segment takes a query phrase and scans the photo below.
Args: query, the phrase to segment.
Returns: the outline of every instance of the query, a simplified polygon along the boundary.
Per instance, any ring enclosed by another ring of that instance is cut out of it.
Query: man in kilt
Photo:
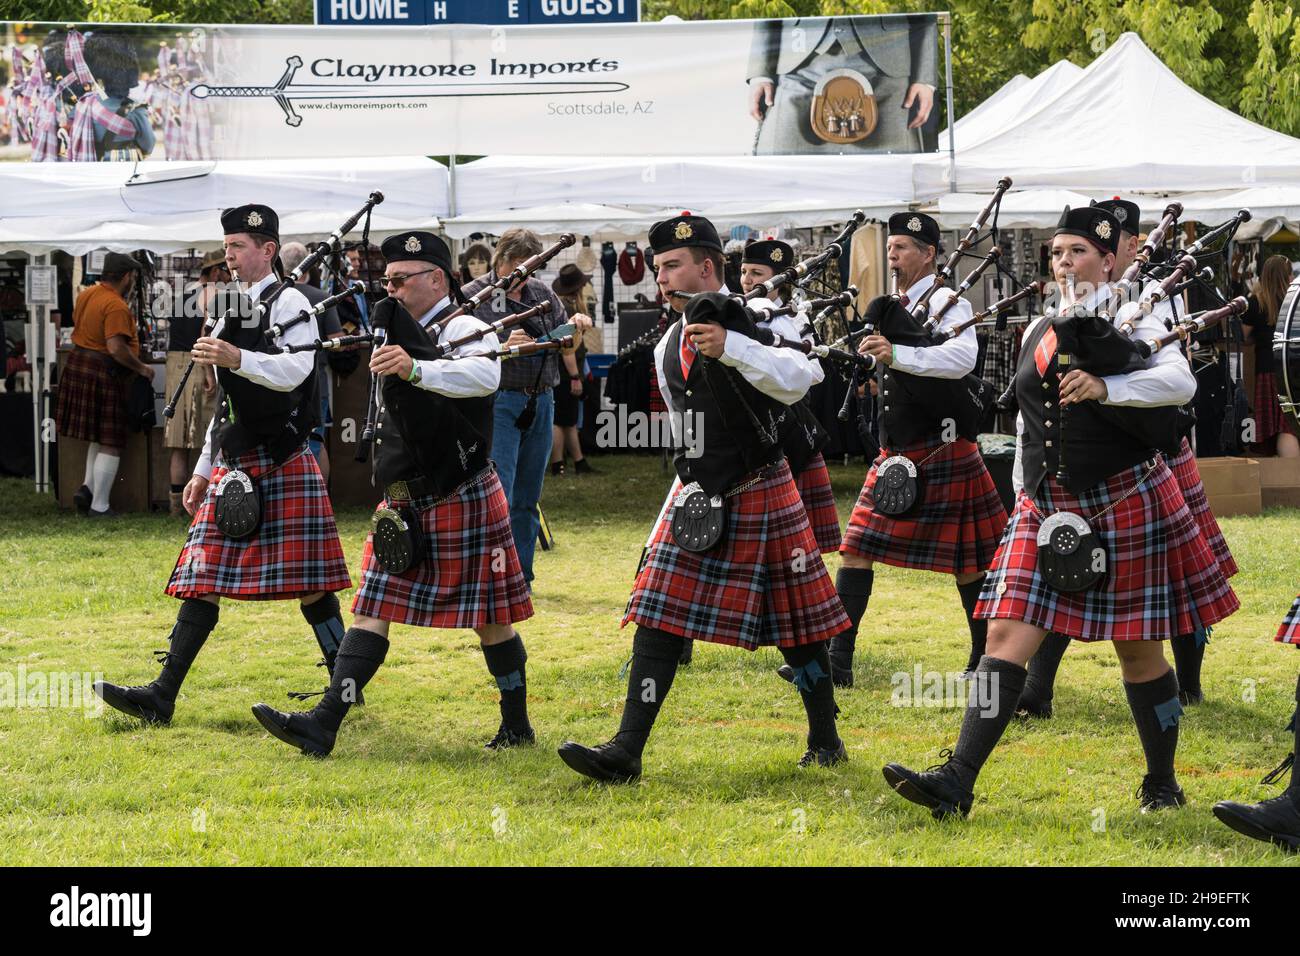
[[[1236,574],[1238,568],[1210,506],[1189,441],[1185,434],[1181,440],[1179,454],[1167,463],[1206,542],[1228,579]],[[1053,711],[1054,686],[1057,669],[1070,641],[1067,635],[1049,633],[1028,665],[1028,675],[1021,697],[1018,717],[1051,718]],[[1170,640],[1181,701],[1187,707],[1203,700],[1200,676],[1205,647],[1209,637],[1209,628],[1190,634],[1177,635]],[[1112,213],[1120,223],[1120,237],[1111,278],[1121,276],[1132,262],[1140,247],[1139,236],[1140,210],[1136,203],[1116,197],[1092,204]],[[1134,373],[1129,377],[1130,388],[1143,388],[1143,382],[1158,382],[1172,375],[1181,380],[1181,371],[1170,365],[1176,353],[1171,349],[1169,354],[1149,370]],[[1172,299],[1164,299],[1154,307],[1153,315],[1168,326],[1177,320]],[[1117,313],[1119,305],[1113,298],[1110,312]],[[1188,428],[1194,424],[1194,418],[1187,417]]]
[[[1161,641],[1218,623],[1239,604],[1156,447],[1177,447],[1177,426],[1170,407],[1185,404],[1195,392],[1195,380],[1183,359],[1175,355],[1176,384],[1132,386],[1129,372],[1099,377],[1076,367],[1074,349],[1058,350],[1058,335],[1082,338],[1083,318],[1111,298],[1106,279],[1113,265],[1120,225],[1111,212],[1091,207],[1065,211],[1052,242],[1052,262],[1066,314],[1037,320],[1027,329],[1014,381],[1024,484],[981,593],[976,615],[990,620],[987,651],[975,671],[981,693],[971,695],[957,745],[944,764],[919,772],[892,763],[883,768],[886,781],[905,798],[930,808],[935,817],[970,811],[976,777],[1015,712],[1026,675],[1025,666],[1049,630],[1087,641],[1112,640],[1148,768],[1137,794],[1142,811],[1181,806],[1186,800],[1173,772],[1181,712],[1176,675],[1165,661]],[[1147,315],[1138,326],[1138,338],[1163,334],[1162,322]],[[1114,334],[1096,339],[1129,359],[1133,348]],[[1087,295],[1071,297],[1075,285]],[[1041,527],[1048,539],[1037,544]]]
[[[1295,696],[1296,707],[1286,731],[1294,736],[1292,751],[1279,766],[1264,778],[1263,783],[1276,783],[1290,770],[1291,777],[1288,789],[1278,796],[1253,805],[1224,801],[1217,803],[1213,809],[1215,816],[1223,823],[1239,833],[1261,840],[1266,840],[1293,851],[1300,850],[1300,778],[1293,768],[1297,753],[1300,753],[1300,732],[1297,728],[1297,716],[1300,712],[1300,678],[1298,678]],[[1300,597],[1297,597],[1279,628],[1274,640],[1300,648]]]
[[[776,421],[781,409],[803,397],[812,376],[806,358],[793,350],[763,346],[744,330],[754,331],[741,304],[721,292],[703,292],[691,297],[681,320],[674,323],[654,351],[658,382],[673,424],[678,478],[653,530],[622,621],[636,623],[626,702],[618,734],[594,748],[568,741],[558,750],[563,761],[577,772],[602,781],[626,782],[640,777],[642,750],[674,678],[686,637],[750,649],[775,645],[793,669],[809,722],[807,749],[798,765],[831,765],[847,758],[834,724],[836,714],[826,641],[848,623],[830,581],[778,439]],[[662,293],[720,285],[722,246],[714,226],[705,218],[684,214],[656,224],[649,233]]]
[[[110,495],[126,442],[126,398],[124,384],[133,372],[152,382],[153,370],[140,359],[137,323],[127,304],[141,267],[132,257],[110,251],[106,256],[99,282],[79,295],[74,309],[73,352],[64,367],[59,385],[56,418],[59,437],[83,440],[88,443],[83,483],[72,496],[78,511],[91,517],[111,517]]]
[[[281,353],[280,346],[311,343],[319,336],[314,318],[291,327],[273,345],[269,328],[309,309],[309,302],[293,288],[279,293],[259,323],[251,303],[266,299],[282,282],[275,269],[279,244],[278,217],[272,208],[254,203],[222,212],[226,260],[247,295],[213,332],[197,338],[192,352],[198,371],[214,366],[220,389],[204,448],[184,492],[183,505],[195,517],[165,592],[182,601],[159,677],[149,685],[128,687],[97,681],[95,691],[114,708],[152,723],[169,723],[182,681],[218,620],[219,599],[278,600],[296,598],[332,671],[343,628],[336,592],[351,586],[327,491],[307,443],[316,416],[313,352]],[[260,521],[250,503],[254,494],[260,507]]]
[[[992,559],[1007,515],[975,442],[930,410],[938,403],[923,407],[924,397],[941,380],[960,379],[974,370],[979,354],[974,327],[940,344],[921,346],[896,344],[880,333],[866,336],[859,350],[876,358],[880,371],[875,385],[880,398],[880,452],[869,471],[843,538],[837,588],[851,625],[831,641],[832,674],[837,686],[853,686],[852,662],[858,628],[872,593],[875,562],[953,575],[968,622],[972,646],[966,670],[973,671],[984,649],[986,625],[973,614],[985,571]],[[937,222],[925,214],[904,212],[889,217],[887,251],[890,269],[898,270],[902,309],[911,309],[936,281],[935,261],[942,240]],[[886,515],[876,503],[876,487],[880,466],[893,456],[904,456],[916,465],[922,491],[919,501],[904,514]],[[941,331],[971,318],[971,305],[960,299],[944,315]],[[928,301],[932,314],[956,294],[940,287]]]
[[[498,750],[536,741],[526,713],[525,647],[513,624],[531,617],[534,610],[512,538],[509,507],[488,452],[493,396],[499,384],[500,366],[495,357],[497,341],[488,324],[468,313],[446,319],[456,308],[457,287],[451,253],[443,241],[429,232],[409,232],[390,237],[382,245],[390,297],[374,308],[374,327],[386,329],[386,343],[374,350],[370,362],[371,374],[384,376],[375,437],[375,468],[386,494],[373,522],[380,536],[386,534],[385,514],[401,513],[421,528],[409,566],[399,571],[384,553],[376,553],[376,530],[367,536],[362,561],[362,581],[352,604],[353,624],[343,638],[331,681],[320,702],[311,711],[287,714],[259,702],[252,711],[271,734],[313,756],[328,755],[348,708],[385,659],[391,623],[475,631],[500,694],[501,724],[486,748]],[[487,335],[455,349],[450,360],[426,358],[437,343],[453,341],[480,331]]]
[[[842,539],[838,515],[829,474],[821,449],[829,438],[813,412],[806,396],[790,408],[791,412],[784,419],[782,442],[820,550],[824,555],[838,551]],[[793,247],[775,238],[752,242],[744,249],[740,275],[741,291],[745,293],[790,267],[795,261]],[[820,384],[826,376],[820,360],[809,357],[813,385]],[[759,322],[760,327],[773,328],[774,321],[780,323],[802,338],[811,338],[783,318]],[[782,297],[778,291],[771,300],[752,300],[750,306],[780,305]],[[792,333],[778,327],[773,330],[786,337]]]

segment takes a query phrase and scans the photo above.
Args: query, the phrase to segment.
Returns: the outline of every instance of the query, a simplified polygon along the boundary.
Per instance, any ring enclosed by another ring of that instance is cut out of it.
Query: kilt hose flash
[[[196,514],[165,592],[179,600],[211,595],[248,600],[281,600],[323,591],[341,591],[352,586],[326,487],[313,455],[305,444],[278,467],[262,447],[241,457],[234,463],[254,480],[261,503],[262,521],[254,535],[238,541],[227,537],[216,527],[216,489],[231,464],[220,459],[212,474],[206,497]]]
[[[787,463],[783,460],[766,479],[728,499],[724,539],[709,553],[693,553],[679,548],[672,538],[670,507],[660,517],[652,534],[643,568],[638,574],[623,619],[680,636],[754,650],[761,646],[790,647],[827,640],[850,625],[826,568]],[[674,483],[670,498],[680,490],[680,481]]]
[[[1239,602],[1183,498],[1173,474],[1160,458],[1125,470],[1076,497],[1051,476],[1045,478],[1036,504],[1022,490],[981,592],[975,615],[980,618],[1018,620],[1046,630],[1087,641],[1163,640],[1204,629],[1226,618],[1239,607]],[[1062,510],[1085,517],[1107,551],[1107,574],[1097,586],[1081,592],[1066,593],[1051,589],[1039,570],[1036,537],[1043,516]]]
[[[840,552],[887,565],[953,574],[974,574],[984,571],[992,561],[1008,517],[975,442],[960,438],[941,450],[942,441],[936,440],[897,451],[883,448],[869,471],[844,536]],[[892,517],[875,511],[873,492],[880,464],[893,454],[903,454],[919,466],[920,500],[908,513]]]
[[[373,533],[367,535],[363,553],[361,583],[351,606],[354,615],[417,626],[443,628],[477,628],[492,624],[512,624],[532,617],[534,609],[515,549],[504,492],[494,468],[490,466],[444,498],[416,497],[407,504],[418,513],[424,540],[424,558],[399,576],[383,569],[373,555]]]

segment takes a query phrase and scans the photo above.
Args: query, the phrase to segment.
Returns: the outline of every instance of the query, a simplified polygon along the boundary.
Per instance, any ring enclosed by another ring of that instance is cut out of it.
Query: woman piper
[[[1178,490],[1177,482],[1152,442],[1151,421],[1159,423],[1161,445],[1176,448],[1176,424],[1142,409],[1185,404],[1195,392],[1195,381],[1181,356],[1172,355],[1186,373],[1138,391],[1125,373],[1100,378],[1072,366],[1074,355],[1058,350],[1058,332],[1069,335],[1070,315],[1035,321],[1026,332],[1013,384],[1021,412],[1018,429],[1024,484],[981,593],[976,615],[989,621],[987,651],[976,670],[980,693],[971,693],[957,745],[943,764],[918,772],[893,762],[882,769],[887,782],[905,798],[929,808],[936,818],[971,810],[975,780],[1016,710],[1029,661],[1049,630],[1087,641],[1112,640],[1148,768],[1137,794],[1142,811],[1181,806],[1186,800],[1173,772],[1181,707],[1176,676],[1164,658],[1162,641],[1218,622],[1238,608],[1238,601]],[[1106,277],[1113,265],[1119,234],[1119,221],[1107,210],[1091,207],[1064,211],[1052,243],[1053,270],[1065,309],[1090,311],[1110,298]],[[1165,329],[1149,315],[1138,326],[1138,337],[1153,337]]]
[[[823,555],[838,552],[841,541],[839,519],[829,473],[821,449],[829,438],[812,411],[806,396],[794,405],[783,439],[799,493],[803,502],[819,548]],[[746,293],[794,264],[794,249],[787,243],[773,238],[754,242],[744,249],[740,274],[741,290]],[[813,386],[821,383],[826,375],[819,359],[809,358]],[[750,306],[760,306],[762,302],[754,300]],[[779,297],[772,300],[772,304],[779,304]],[[806,434],[807,440],[797,440]]]

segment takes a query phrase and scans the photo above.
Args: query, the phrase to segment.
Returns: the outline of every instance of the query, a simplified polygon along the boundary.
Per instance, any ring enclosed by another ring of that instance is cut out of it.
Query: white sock
[[[93,500],[92,509],[101,513],[108,510],[112,485],[116,475],[120,461],[120,456],[101,453],[96,457],[93,477],[94,483],[92,487]]]
[[[100,443],[90,443],[87,448],[85,472],[83,483],[87,488],[91,488],[93,480],[95,460],[100,451],[101,447]]]

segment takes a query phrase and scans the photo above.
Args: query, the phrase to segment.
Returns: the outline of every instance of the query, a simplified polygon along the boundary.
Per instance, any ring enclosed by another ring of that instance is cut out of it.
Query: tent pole
[[[449,218],[454,218],[457,214],[456,185],[456,154],[452,152],[449,156],[449,187],[448,204]],[[453,254],[453,261],[459,255],[459,241],[453,238],[451,250]]]
[[[945,57],[946,105],[947,113],[950,162],[949,169],[949,182],[950,192],[956,192],[955,129],[955,123],[951,44],[951,14],[946,13],[942,15]]]

